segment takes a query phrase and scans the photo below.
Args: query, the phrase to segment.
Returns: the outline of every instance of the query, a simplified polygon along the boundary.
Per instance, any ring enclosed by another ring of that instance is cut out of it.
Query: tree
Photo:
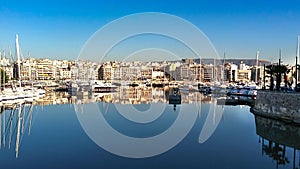
[[[275,67],[274,66],[276,65],[267,65],[266,68],[265,72],[271,75],[269,76],[270,78],[270,90],[272,91],[274,88],[274,80],[273,76],[275,71]]]
[[[1,85],[7,83],[8,81],[8,77],[5,70],[4,70],[0,68],[0,83]]]
[[[280,89],[280,84],[282,80],[282,75],[285,75],[285,77],[289,70],[285,65],[276,65],[275,68],[276,85],[276,90],[279,91]],[[285,79],[285,86],[287,86],[287,82]]]
[[[282,80],[282,75],[283,73],[286,77],[287,72],[288,74],[290,70],[284,65],[269,65],[267,66],[266,67],[266,73],[270,74],[271,82],[270,86],[270,90],[273,90],[274,86],[274,78],[273,76],[277,77],[276,78],[276,90],[279,91],[280,89],[280,84]],[[285,84],[287,87],[287,80],[285,80]]]

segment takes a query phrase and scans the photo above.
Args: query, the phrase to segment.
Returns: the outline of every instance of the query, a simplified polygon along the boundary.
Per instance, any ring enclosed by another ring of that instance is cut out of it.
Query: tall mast
[[[279,53],[279,61],[278,65],[280,66],[281,62],[281,59],[282,55],[281,57],[282,53],[280,48]]]
[[[9,63],[12,63],[13,59],[12,52],[11,51],[10,44],[8,47],[8,51]]]
[[[224,51],[223,65],[223,71],[221,72],[223,72],[222,76],[223,74],[222,79],[223,84],[224,83],[226,78],[225,77],[225,62],[226,58],[226,54]]]
[[[300,58],[299,54],[300,42],[300,35],[298,35],[297,46],[296,62],[296,86],[299,78],[299,75],[298,70],[297,61],[299,61],[299,56]]]
[[[21,77],[20,62],[20,48],[18,38],[18,34],[16,34],[16,44],[15,44],[16,46],[16,50],[18,62],[18,79],[20,87],[21,87]]]
[[[200,84],[201,83],[202,77],[202,62],[201,64],[202,60],[202,56],[200,56],[200,73],[199,77],[200,75],[199,80]]]
[[[216,72],[217,74],[216,69],[216,62],[214,57],[213,73],[214,82],[218,81],[217,80],[217,79]]]
[[[257,84],[258,80],[258,63],[259,51],[257,51],[256,54],[256,71],[255,78],[256,76],[255,81]]]

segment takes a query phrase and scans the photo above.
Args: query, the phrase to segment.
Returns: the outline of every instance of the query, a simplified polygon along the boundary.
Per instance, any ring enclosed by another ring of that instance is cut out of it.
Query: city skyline
[[[162,2],[158,1],[147,1],[143,2],[132,0],[127,1],[113,1],[109,2],[95,1],[85,2],[81,1],[71,4],[67,1],[51,1],[47,2],[31,1],[24,2],[4,1],[0,7],[0,24],[1,28],[0,35],[0,49],[5,50],[10,46],[14,54],[14,40],[15,34],[19,33],[21,49],[25,58],[30,51],[30,56],[36,58],[43,58],[76,60],[77,57],[82,47],[92,34],[108,23],[126,15],[143,12],[159,12],[166,13],[180,17],[190,22],[206,34],[215,47],[221,57],[226,53],[226,57],[232,59],[239,58],[243,59],[248,58],[255,58],[256,51],[260,51],[260,59],[270,60],[272,62],[276,62],[278,58],[279,49],[282,49],[282,60],[286,63],[293,64],[296,56],[296,49],[297,37],[300,33],[300,23],[296,21],[300,16],[300,11],[296,10],[299,2],[295,1],[262,1],[214,1],[214,4],[209,1],[192,1],[188,2],[180,1],[166,1]],[[113,53],[113,59],[119,59],[121,54]],[[185,58],[189,57],[182,51],[181,57]],[[153,47],[153,43],[149,43],[148,47]],[[136,40],[142,42],[143,38]]]

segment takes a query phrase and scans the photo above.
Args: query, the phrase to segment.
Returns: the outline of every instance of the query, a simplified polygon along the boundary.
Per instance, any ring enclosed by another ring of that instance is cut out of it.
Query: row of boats
[[[4,105],[8,106],[16,104],[28,103],[29,101],[29,103],[39,99],[39,98],[44,96],[45,94],[45,90],[40,88],[34,88],[30,86],[25,86],[23,87],[3,87],[1,88],[0,97],[0,105]]]
[[[168,85],[169,86],[164,86],[164,88],[168,88],[177,89],[181,92],[199,92],[204,94],[227,95],[251,96],[256,96],[257,92],[257,86],[237,86],[215,85],[207,85],[198,83],[194,85],[190,84],[181,84],[173,82]],[[88,95],[92,92],[95,96],[96,95],[100,93],[111,92],[117,91],[118,90],[120,86],[125,87],[127,86],[125,86],[118,84],[111,83],[105,82],[98,80],[94,80],[90,81],[75,81],[68,84],[68,92],[72,95],[81,96]],[[132,87],[140,88],[140,86],[133,86],[129,85],[129,86],[126,87]],[[147,86],[148,88],[151,87],[157,87],[155,86]]]
[[[23,82],[22,84],[21,77],[21,54],[19,42],[18,34],[16,34],[15,44],[16,46],[17,64],[17,75],[18,83],[17,85],[12,82],[8,85],[8,83],[3,83],[1,84],[0,97],[0,105],[6,105],[8,106],[16,104],[21,104],[27,102],[32,102],[45,94],[45,90],[40,88],[35,88],[32,83],[31,85],[27,85]],[[0,76],[3,77],[5,76]]]
[[[203,86],[199,87],[199,92],[206,94],[224,95],[231,96],[241,96],[252,97],[256,97],[257,93],[257,91],[256,87],[245,86],[235,87],[218,87],[212,86],[214,87],[206,86]]]

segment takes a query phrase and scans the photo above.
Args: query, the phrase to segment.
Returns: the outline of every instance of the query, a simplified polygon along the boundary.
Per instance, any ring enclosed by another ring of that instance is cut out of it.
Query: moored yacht
[[[113,92],[117,90],[116,89],[119,87],[114,85],[113,85],[110,83],[105,83],[98,80],[94,80],[90,82],[91,87],[91,91],[95,93],[109,92]]]

